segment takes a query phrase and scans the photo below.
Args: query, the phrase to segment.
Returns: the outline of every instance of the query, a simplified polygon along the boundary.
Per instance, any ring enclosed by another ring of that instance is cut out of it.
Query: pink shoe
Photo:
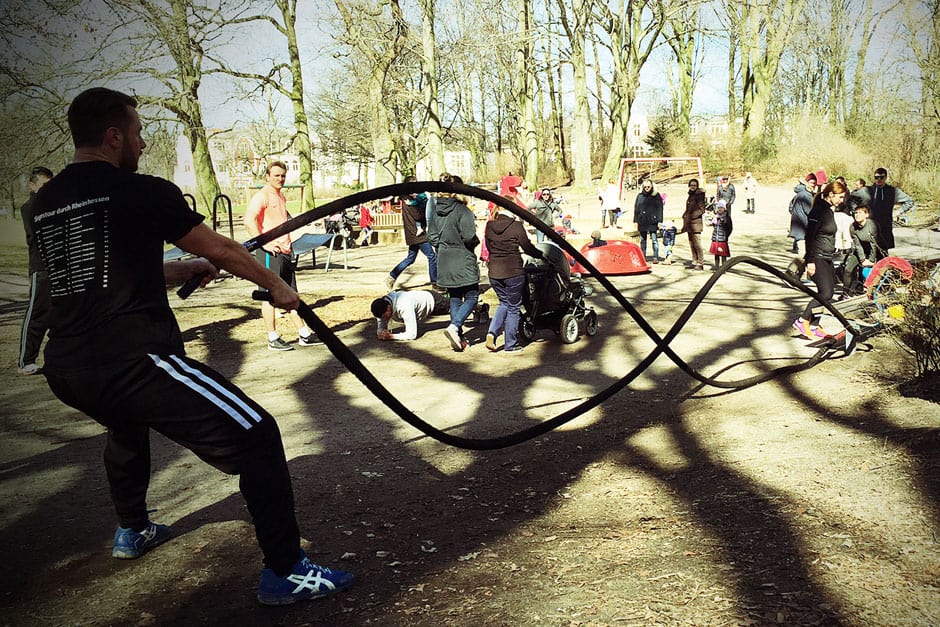
[[[817,326],[811,324],[809,321],[799,318],[793,322],[792,327],[804,336],[810,339],[820,339],[830,337]]]

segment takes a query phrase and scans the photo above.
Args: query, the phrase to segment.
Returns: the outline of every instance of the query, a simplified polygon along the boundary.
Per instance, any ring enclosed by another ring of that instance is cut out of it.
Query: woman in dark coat
[[[699,188],[699,180],[691,179],[688,185],[688,196],[685,210],[682,216],[682,227],[679,233],[688,233],[690,249],[692,260],[692,270],[704,270],[704,256],[701,243],[701,234],[703,230],[703,216],[706,206],[705,191]]]
[[[498,298],[499,303],[490,323],[486,337],[486,347],[491,351],[496,351],[496,337],[504,331],[504,352],[511,353],[523,350],[516,342],[526,278],[520,249],[532,257],[543,258],[542,252],[531,243],[522,222],[516,220],[510,211],[500,210],[493,220],[487,223],[484,237],[489,254],[488,269],[489,280]]]
[[[659,263],[659,249],[658,234],[663,221],[663,204],[662,197],[654,190],[652,181],[646,178],[642,184],[642,188],[635,201],[634,224],[640,235],[640,244],[644,257],[648,259],[646,245],[647,237],[652,238],[653,263]]]
[[[462,326],[479,301],[479,283],[480,277],[475,249],[480,243],[476,230],[475,217],[465,202],[453,194],[442,194],[436,200],[436,219],[431,222],[428,239],[437,250],[437,284],[447,289],[449,294],[451,323],[444,332],[455,351],[463,351],[468,345],[462,334]],[[445,173],[439,179],[444,182],[462,183],[459,177]]]
[[[823,301],[830,301],[834,293],[835,275],[833,260],[836,253],[835,236],[838,229],[834,214],[844,201],[847,191],[845,185],[838,181],[831,181],[815,198],[808,219],[805,260],[807,274],[813,281],[819,294]],[[794,321],[792,326],[804,336],[813,339],[827,337],[826,333],[813,323],[814,318],[813,309],[819,306],[821,302],[814,299],[806,307],[802,315]]]
[[[805,180],[797,184],[794,189],[795,194],[789,205],[789,212],[791,216],[789,236],[793,241],[791,252],[795,254],[799,253],[798,243],[806,238],[806,232],[809,214],[813,205],[813,194],[816,188],[816,175],[811,173],[806,176]]]

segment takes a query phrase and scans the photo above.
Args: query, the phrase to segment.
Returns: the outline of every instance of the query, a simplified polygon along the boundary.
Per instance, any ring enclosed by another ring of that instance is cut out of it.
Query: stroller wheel
[[[535,336],[535,327],[533,321],[528,316],[524,316],[520,322],[519,329],[522,336],[526,341],[531,341]]]
[[[580,332],[578,322],[575,316],[571,314],[567,314],[561,318],[560,333],[564,343],[569,344],[576,342]]]
[[[597,314],[593,311],[589,311],[585,317],[585,332],[588,336],[592,336],[596,335],[598,328]]]

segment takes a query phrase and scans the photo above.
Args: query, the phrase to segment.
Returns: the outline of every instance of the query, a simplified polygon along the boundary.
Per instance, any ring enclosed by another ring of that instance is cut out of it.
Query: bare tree
[[[364,63],[374,158],[376,162],[375,180],[377,185],[393,183],[399,170],[395,144],[391,129],[391,114],[385,99],[385,88],[395,61],[401,53],[408,35],[408,27],[403,16],[398,0],[383,0],[377,4],[360,0],[334,0],[342,21],[342,29],[338,36],[345,45],[356,52]]]
[[[119,22],[116,32],[126,33],[124,43],[131,65],[126,66],[124,74],[147,76],[161,88],[138,96],[142,103],[157,105],[170,112],[180,121],[189,140],[193,156],[198,198],[206,206],[210,206],[217,195],[221,193],[210,153],[199,95],[206,51],[223,27],[223,4],[211,7],[182,0],[102,0]]]
[[[940,130],[940,64],[940,0],[905,0],[903,7],[903,23],[914,60],[920,73],[921,93],[921,109],[923,116],[936,133]]]
[[[732,5],[736,5],[741,19],[738,23],[738,41],[740,48],[742,87],[742,107],[743,129],[748,150],[761,146],[764,135],[767,110],[775,83],[781,58],[794,34],[794,23],[806,4],[807,0],[761,0],[757,2],[739,3],[731,0],[725,3],[729,11],[733,10]]]
[[[513,103],[518,121],[517,128],[517,141],[520,148],[524,174],[525,178],[532,184],[538,184],[539,167],[538,136],[535,122],[534,97],[533,36],[531,0],[518,0],[516,28],[518,32],[515,53],[515,88]]]
[[[434,27],[436,0],[420,0],[422,16],[422,85],[426,112],[425,133],[427,149],[431,164],[431,174],[435,177],[445,171],[443,133],[439,110],[438,95],[437,46]]]
[[[32,166],[46,166],[57,172],[70,162],[73,149],[65,115],[71,96],[91,84],[100,83],[113,74],[113,70],[92,61],[112,57],[108,52],[114,45],[113,39],[99,36],[97,23],[89,13],[93,8],[80,3],[47,1],[42,19],[37,19],[36,7],[25,3],[11,2],[0,5],[0,102],[0,141],[5,148],[0,154],[0,204],[11,206],[14,210],[25,200],[27,175]]]
[[[587,32],[592,22],[592,10],[593,0],[574,0],[569,10],[566,6],[570,0],[557,0],[560,21],[568,40],[570,52],[569,59],[573,72],[574,103],[573,144],[572,159],[575,186],[583,189],[590,186],[592,178],[591,167],[591,130],[587,83],[587,70],[585,46]]]
[[[640,81],[640,71],[648,60],[659,40],[668,16],[667,6],[663,0],[617,0],[617,2],[597,3],[600,23],[607,36],[613,63],[613,73],[610,83],[610,113],[612,125],[610,146],[601,177],[605,180],[612,178],[619,172],[620,159],[629,152],[629,126],[630,114]]]
[[[297,0],[274,0],[274,5],[280,15],[280,21],[267,10],[253,14],[244,14],[226,18],[223,23],[229,27],[260,22],[269,25],[283,38],[287,53],[285,62],[274,62],[265,74],[248,71],[233,66],[219,54],[207,55],[216,65],[205,73],[220,73],[251,81],[259,88],[273,90],[286,98],[292,107],[294,131],[289,143],[297,153],[299,164],[299,183],[310,189],[312,182],[312,151],[305,99],[302,66],[296,30],[297,10]],[[314,208],[314,194],[305,193],[303,211]]]
[[[672,51],[676,64],[676,86],[673,95],[672,111],[676,129],[680,137],[688,137],[691,129],[691,115],[694,90],[698,80],[703,49],[701,42],[703,34],[701,24],[701,4],[697,1],[683,4],[666,20],[665,37]]]
[[[547,37],[544,43],[546,51],[547,62],[544,69],[547,94],[550,105],[550,133],[553,143],[552,148],[553,156],[558,160],[561,170],[567,178],[571,179],[565,131],[565,115],[562,92],[563,86],[562,62],[556,58],[555,47],[557,43],[554,37]]]

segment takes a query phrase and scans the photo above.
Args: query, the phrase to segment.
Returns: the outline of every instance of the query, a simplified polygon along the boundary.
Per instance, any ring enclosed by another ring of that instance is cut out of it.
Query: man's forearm
[[[252,256],[241,244],[217,234],[204,225],[199,225],[175,243],[186,251],[205,258],[218,268],[223,269],[239,277],[250,281],[266,289],[271,289],[280,279],[256,261]]]

